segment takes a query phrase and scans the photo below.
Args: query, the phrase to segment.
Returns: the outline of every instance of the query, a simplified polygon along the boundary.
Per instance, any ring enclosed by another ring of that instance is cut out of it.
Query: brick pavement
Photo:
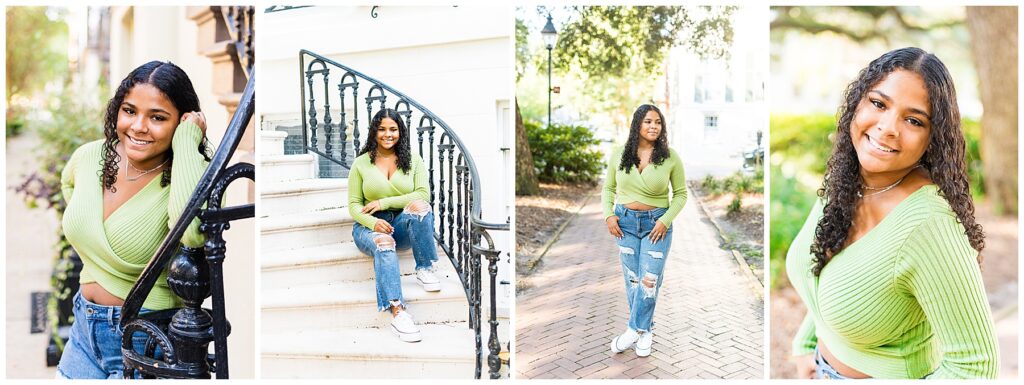
[[[618,250],[603,221],[599,196],[593,196],[545,256],[543,262],[530,277],[531,288],[517,294],[516,307],[515,377],[520,378],[696,378],[763,379],[763,302],[756,296],[730,253],[719,248],[716,231],[694,202],[689,202],[674,222],[673,241],[666,266],[655,316],[653,353],[647,358],[637,357],[631,349],[615,356],[608,350],[611,338],[625,329],[627,308]]]

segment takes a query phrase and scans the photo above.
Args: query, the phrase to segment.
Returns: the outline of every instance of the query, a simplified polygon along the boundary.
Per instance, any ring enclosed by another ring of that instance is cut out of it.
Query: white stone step
[[[262,183],[316,178],[316,158],[314,154],[274,155],[261,154],[260,159],[260,176]]]
[[[293,249],[265,252],[261,255],[262,287],[273,289],[292,286],[298,281],[306,284],[369,280],[374,278],[373,258],[362,253],[353,242],[341,242],[324,245]],[[398,251],[400,269],[403,275],[413,274],[415,270],[415,263],[411,249]],[[438,249],[438,261],[434,264],[438,275],[455,275],[453,267],[442,250]]]
[[[315,178],[286,181],[262,183],[260,187],[260,215],[264,217],[316,211],[324,208],[346,206],[348,201],[347,186],[348,180],[336,178]]]
[[[259,132],[260,140],[260,145],[259,152],[263,155],[284,155],[284,141],[287,136],[287,132],[272,130],[262,130]]]
[[[385,327],[391,322],[390,313],[377,311],[376,286],[373,280],[352,282],[338,282],[312,285],[296,282],[293,287],[262,290],[262,328],[264,332],[286,330],[326,330],[342,327]],[[461,283],[456,276],[439,276],[441,283],[441,292],[425,292],[412,274],[400,277],[402,291],[408,310],[418,322],[431,323],[459,322],[468,320],[468,305]]]
[[[402,342],[387,328],[340,329],[325,331],[294,329],[279,333],[264,333],[261,340],[262,347],[261,372],[262,378],[425,378],[473,378],[476,352],[472,330],[464,322],[449,324],[420,324],[423,341],[415,343]]]
[[[307,247],[334,243],[352,241],[351,235],[353,220],[349,215],[346,207],[340,207],[325,210],[289,215],[274,216],[260,219],[261,229],[261,249],[266,252]]]

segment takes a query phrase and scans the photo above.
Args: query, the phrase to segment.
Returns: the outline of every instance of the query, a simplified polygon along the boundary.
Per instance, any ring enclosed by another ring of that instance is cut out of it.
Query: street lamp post
[[[551,56],[553,47],[557,40],[557,32],[554,27],[552,22],[552,18],[550,14],[548,14],[546,23],[541,32],[546,45],[546,48],[548,52],[548,127],[551,128],[551,98],[552,88],[551,84],[552,62]]]

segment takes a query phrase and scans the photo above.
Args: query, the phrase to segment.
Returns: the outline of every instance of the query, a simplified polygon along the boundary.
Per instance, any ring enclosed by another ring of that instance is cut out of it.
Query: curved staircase
[[[424,292],[415,279],[411,250],[399,252],[403,291],[409,310],[422,330],[423,340],[417,343],[403,343],[390,330],[391,314],[377,311],[372,257],[362,254],[352,241],[351,230],[353,222],[347,211],[347,179],[318,179],[315,154],[284,155],[285,132],[262,130],[261,135],[261,184],[260,189],[262,324],[261,374],[262,378],[473,378],[475,357],[474,333],[467,323],[468,306],[462,285],[450,262],[439,249],[440,260],[435,264],[442,287],[441,292]]]

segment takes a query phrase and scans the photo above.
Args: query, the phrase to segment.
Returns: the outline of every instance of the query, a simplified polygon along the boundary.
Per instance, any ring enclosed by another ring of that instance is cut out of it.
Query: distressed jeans
[[[434,233],[434,222],[433,213],[429,211],[420,214],[410,213],[400,210],[387,210],[374,213],[375,217],[385,220],[395,229],[392,234],[378,233],[358,223],[353,224],[353,239],[360,251],[374,258],[374,265],[378,311],[386,311],[393,305],[405,306],[401,288],[399,259],[396,250],[412,249],[417,270],[432,269],[433,263],[438,259]]]
[[[622,205],[615,205],[614,212],[619,218],[618,224],[624,236],[617,241],[620,251],[620,257],[623,270],[629,310],[628,328],[643,332],[650,331],[653,325],[653,316],[659,290],[662,283],[662,275],[671,242],[672,229],[670,226],[663,239],[652,243],[649,236],[659,218],[666,213],[667,208],[658,208],[646,211],[639,211],[626,208]]]
[[[836,371],[824,358],[820,351],[816,348],[814,353],[815,365],[815,379],[832,379],[837,380],[850,379],[843,376]]]
[[[78,291],[73,298],[73,309],[74,321],[71,327],[68,343],[66,343],[57,368],[57,378],[64,379],[122,379],[124,370],[121,348],[122,331],[119,325],[121,314],[121,307],[99,305],[87,300]],[[136,333],[132,337],[136,352],[143,352],[147,338],[142,333]],[[140,314],[150,313],[149,309],[141,308]],[[162,356],[161,352],[157,348],[157,355]]]

